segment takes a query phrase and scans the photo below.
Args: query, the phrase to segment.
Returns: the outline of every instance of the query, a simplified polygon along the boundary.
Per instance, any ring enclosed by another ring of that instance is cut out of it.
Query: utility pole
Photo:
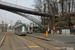
[[[54,7],[53,14],[53,26],[55,26],[55,4],[57,3],[54,3]]]
[[[64,0],[61,1],[62,9],[62,17],[63,15],[63,10]]]
[[[7,32],[7,24],[5,22],[5,32]]]
[[[44,1],[44,12],[46,15],[46,5],[45,0]],[[45,15],[44,17],[44,26],[45,24]]]
[[[50,1],[48,0],[46,0],[48,4],[48,10],[49,18],[48,16],[49,20],[48,20],[49,32],[51,29],[51,20],[50,16],[51,18],[50,13]]]
[[[61,5],[62,9],[61,13],[63,18],[63,12],[64,0],[61,0]],[[60,18],[60,24],[61,22],[61,16]]]
[[[34,21],[33,23],[33,33],[34,31]]]
[[[2,33],[4,29],[4,21],[2,21]]]
[[[70,0],[68,4],[69,6],[69,14],[70,12]]]

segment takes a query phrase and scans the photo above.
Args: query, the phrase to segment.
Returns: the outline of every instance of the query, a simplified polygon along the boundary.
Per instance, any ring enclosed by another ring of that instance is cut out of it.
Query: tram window
[[[22,26],[22,32],[25,31],[26,31],[25,26]]]

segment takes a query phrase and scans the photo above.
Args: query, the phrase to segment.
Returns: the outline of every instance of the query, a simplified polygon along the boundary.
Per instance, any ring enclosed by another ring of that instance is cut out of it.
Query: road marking
[[[40,47],[38,46],[27,46],[30,47]]]

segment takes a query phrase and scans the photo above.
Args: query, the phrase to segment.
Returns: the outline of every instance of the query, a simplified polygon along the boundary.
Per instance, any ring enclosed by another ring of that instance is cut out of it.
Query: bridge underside
[[[21,6],[9,3],[2,1],[0,1],[0,9],[1,9],[13,12],[20,12],[29,14],[36,15],[44,17],[50,17],[48,16],[52,17],[54,15],[50,15],[46,13],[39,12],[33,9],[31,9]],[[58,16],[59,15],[55,15],[56,19]]]
[[[26,8],[18,5],[16,5],[12,4],[1,1],[0,2],[0,9],[3,9],[9,11],[15,11],[25,13],[36,15],[43,16],[50,16],[47,14],[36,11],[24,9]]]

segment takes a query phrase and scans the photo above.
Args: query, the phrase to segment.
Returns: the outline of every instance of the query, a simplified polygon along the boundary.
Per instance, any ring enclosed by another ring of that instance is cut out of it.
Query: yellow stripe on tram
[[[30,47],[40,47],[38,46],[27,46]]]

